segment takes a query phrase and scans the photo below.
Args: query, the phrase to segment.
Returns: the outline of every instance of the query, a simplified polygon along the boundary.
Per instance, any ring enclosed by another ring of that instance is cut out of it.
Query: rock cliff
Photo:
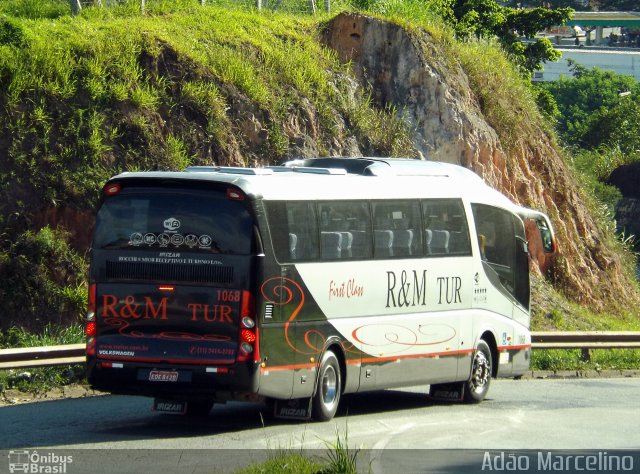
[[[370,87],[380,108],[391,105],[401,112],[412,130],[414,143],[423,158],[454,163],[473,169],[490,184],[508,195],[518,203],[544,211],[552,218],[559,242],[559,256],[552,262],[545,262],[542,266],[548,278],[573,299],[596,309],[600,309],[622,297],[637,301],[633,285],[625,274],[619,257],[605,246],[603,236],[586,205],[577,184],[544,128],[535,120],[528,122],[526,127],[511,132],[519,138],[505,150],[498,134],[484,116],[482,106],[476,96],[462,67],[444,57],[444,51],[426,32],[411,33],[397,25],[361,15],[341,14],[330,23],[324,34],[325,43],[337,51],[343,61],[351,61],[354,72],[362,87]]]
[[[633,163],[625,165],[619,167],[613,171],[607,181],[607,183],[615,186],[620,190],[622,197],[617,204],[615,217],[618,230],[623,233],[624,236],[633,238],[633,243],[636,250],[640,250],[640,188],[637,183],[640,183],[640,163]]]

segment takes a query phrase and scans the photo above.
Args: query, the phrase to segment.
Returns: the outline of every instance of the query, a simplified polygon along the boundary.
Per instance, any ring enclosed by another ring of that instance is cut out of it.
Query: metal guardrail
[[[584,332],[562,331],[555,331],[553,332],[532,332],[532,347],[535,349],[570,349],[577,348],[581,349],[586,348],[604,348],[608,349],[613,348],[640,348],[640,332],[630,331],[611,332],[607,331],[590,331]]]
[[[555,332],[532,332],[532,349],[581,349],[582,353],[581,358],[585,361],[589,361],[591,356],[590,350],[595,349],[634,348],[640,348],[640,332],[628,331],[613,332],[603,331],[588,331],[584,332],[564,331],[559,331]]]
[[[532,332],[532,348],[536,350],[557,349],[581,349],[583,359],[588,360],[592,349],[631,348],[640,348],[640,332],[626,331],[619,332],[597,331],[590,331],[586,332]],[[85,362],[85,344],[78,344],[29,348],[0,349],[0,370],[61,365],[81,364]]]
[[[78,344],[36,347],[32,348],[22,348],[0,349],[0,369],[9,369],[76,364],[85,363],[85,343]]]

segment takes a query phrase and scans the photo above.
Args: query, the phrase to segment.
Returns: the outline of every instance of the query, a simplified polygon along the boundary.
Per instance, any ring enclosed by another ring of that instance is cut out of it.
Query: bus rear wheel
[[[313,401],[313,414],[314,418],[320,421],[329,421],[335,416],[339,403],[341,392],[341,374],[339,362],[334,352],[329,350],[323,355],[320,366],[316,391]]]
[[[464,401],[468,403],[479,403],[485,398],[488,391],[492,375],[492,358],[491,351],[487,343],[482,339],[478,345],[473,357],[472,366],[470,377],[465,386],[464,395]]]

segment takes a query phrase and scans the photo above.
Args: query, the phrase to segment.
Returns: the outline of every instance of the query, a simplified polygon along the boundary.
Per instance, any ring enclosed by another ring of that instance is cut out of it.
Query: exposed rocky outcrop
[[[615,186],[620,190],[622,197],[617,204],[615,216],[618,230],[628,237],[633,236],[633,242],[636,249],[640,249],[640,163],[633,163],[618,167],[612,172],[606,183]]]
[[[474,170],[490,184],[524,205],[542,210],[551,216],[559,241],[560,254],[552,263],[539,252],[534,257],[551,280],[556,282],[573,299],[597,308],[629,294],[630,283],[623,271],[619,257],[603,245],[603,237],[584,202],[574,179],[543,128],[534,122],[528,124],[529,129],[517,130],[518,141],[505,151],[496,132],[484,118],[481,107],[470,88],[464,70],[454,62],[445,60],[443,50],[425,33],[411,33],[397,25],[361,15],[343,14],[334,19],[324,33],[325,42],[337,51],[344,61],[351,61],[354,72],[361,83],[370,87],[379,106],[393,106],[402,113],[412,129],[416,146],[424,158],[460,164]]]
[[[607,180],[607,184],[615,186],[619,189],[624,198],[636,198],[640,199],[640,163],[637,162],[620,166],[613,171]]]

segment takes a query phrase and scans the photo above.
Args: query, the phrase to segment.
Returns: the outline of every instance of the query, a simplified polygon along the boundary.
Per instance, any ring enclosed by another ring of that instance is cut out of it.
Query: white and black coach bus
[[[91,254],[89,310],[86,324],[88,375],[92,387],[109,392],[154,397],[156,410],[206,414],[214,403],[232,400],[267,400],[277,416],[330,420],[335,414],[342,394],[429,383],[432,396],[448,396],[475,403],[485,398],[492,377],[518,377],[528,369],[531,355],[529,267],[524,220],[535,219],[549,253],[556,249],[551,224],[545,214],[519,207],[465,168],[441,163],[404,159],[352,158],[316,158],[268,168],[192,167],[183,172],[139,172],[118,174],[106,183],[98,212]]]

